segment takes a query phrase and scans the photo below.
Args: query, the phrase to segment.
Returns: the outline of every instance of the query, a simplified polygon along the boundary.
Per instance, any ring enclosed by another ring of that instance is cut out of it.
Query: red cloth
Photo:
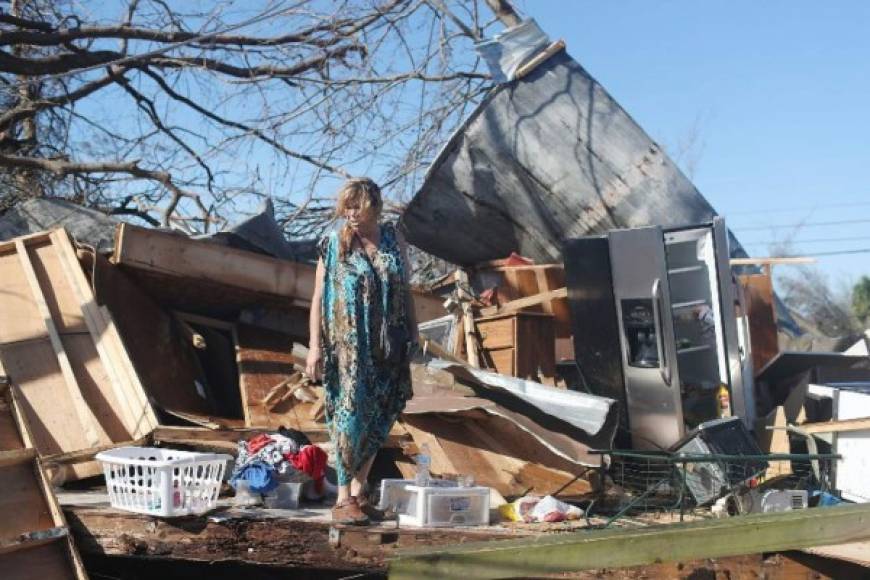
[[[318,493],[322,493],[323,481],[326,469],[328,456],[321,448],[315,445],[306,445],[296,454],[285,454],[285,458],[292,464],[294,468],[307,474],[315,481],[315,488]]]
[[[246,443],[247,449],[249,454],[254,454],[264,447],[272,442],[272,438],[267,434],[261,434],[249,439]]]
[[[530,265],[534,265],[534,260],[525,257],[518,254],[514,252],[511,252],[510,256],[504,260],[504,266],[515,266]]]

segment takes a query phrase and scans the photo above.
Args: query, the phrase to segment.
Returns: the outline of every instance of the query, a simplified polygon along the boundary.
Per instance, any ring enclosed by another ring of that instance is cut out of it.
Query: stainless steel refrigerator
[[[711,223],[679,228],[648,227],[610,231],[607,235],[568,240],[563,254],[573,322],[575,357],[586,388],[594,393],[615,398],[623,403],[622,425],[635,449],[666,449],[678,441],[691,428],[722,413],[719,405],[720,385],[725,384],[729,392],[730,414],[741,417],[748,429],[753,429],[755,411],[749,342],[744,333],[748,325],[737,322],[742,315],[738,291],[730,270],[727,232],[723,219],[717,218]],[[630,444],[624,435],[622,445]]]

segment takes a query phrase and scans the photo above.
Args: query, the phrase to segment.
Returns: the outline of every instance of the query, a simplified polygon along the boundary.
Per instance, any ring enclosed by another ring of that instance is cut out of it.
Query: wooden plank
[[[58,454],[42,456],[42,463],[47,466],[55,465],[74,464],[93,460],[96,454],[105,451],[119,447],[128,446],[147,446],[151,437],[145,437],[139,439],[114,443],[93,448]]]
[[[491,306],[480,309],[480,316],[490,316],[513,313],[526,308],[561,299],[567,299],[567,288],[563,287],[558,289],[514,300],[506,303],[500,306]]]
[[[58,526],[36,474],[37,464],[32,457],[29,461],[0,467],[0,488],[3,492],[0,496],[0,512],[3,516],[0,520],[0,541],[9,542],[30,531],[47,529]]]
[[[59,541],[27,549],[19,550],[3,556],[2,561],[4,580],[31,580],[35,578],[57,580],[87,580],[83,566],[78,574],[76,571],[75,556],[71,555],[69,548]]]
[[[749,257],[747,258],[731,258],[729,262],[731,266],[752,265],[766,265],[789,264],[793,265],[798,264],[808,264],[815,263],[817,259],[810,257]]]
[[[113,262],[122,266],[184,279],[195,279],[241,289],[273,295],[289,301],[295,298],[309,303],[314,290],[314,267],[310,265],[277,259],[246,251],[197,240],[165,232],[136,227],[129,224],[121,224],[117,234]]]
[[[44,568],[44,578],[66,578],[85,580],[87,575],[72,539],[67,532],[66,522],[42,465],[37,458],[29,428],[20,404],[17,388],[12,384],[0,399],[4,403],[0,408],[0,422],[14,422],[19,435],[14,439],[4,438],[0,441],[0,500],[0,556],[0,566],[4,578],[33,578],[33,574]],[[5,372],[1,362],[0,372]]]
[[[771,276],[762,274],[741,275],[739,279],[744,291],[746,314],[748,319],[753,368],[755,372],[759,371],[778,354],[779,350],[773,288]]]
[[[480,579],[546,575],[594,568],[599,569],[641,565],[659,562],[701,558],[711,558],[796,549],[813,546],[852,542],[870,538],[870,528],[866,523],[870,513],[870,504],[855,504],[830,509],[820,508],[768,514],[755,514],[721,520],[713,520],[634,530],[580,532],[525,540],[512,540],[496,543],[474,543],[448,549],[408,552],[390,563],[390,580],[429,578],[449,578]]]
[[[237,360],[239,371],[239,381],[246,426],[276,429],[283,425],[304,431],[320,428],[311,417],[311,411],[314,403],[302,401],[292,396],[270,407],[264,399],[273,388],[296,373],[295,358],[292,354],[293,338],[280,333],[239,323],[235,335]]]
[[[537,294],[547,293],[557,288],[550,287],[549,283],[550,281],[547,275],[547,271],[542,269],[534,271],[537,284]],[[553,313],[553,306],[552,301],[547,300],[540,304],[544,312],[551,314]]]
[[[9,450],[0,451],[0,468],[31,462],[37,455],[36,450],[32,448],[23,448],[25,449]]]
[[[522,79],[533,71],[544,62],[557,53],[565,49],[566,45],[563,39],[559,39],[551,44],[545,49],[537,54],[530,60],[517,69],[513,79]]]
[[[811,434],[848,432],[870,430],[870,417],[859,418],[817,423],[805,423],[800,425],[800,429],[805,432]]]
[[[77,300],[77,305],[83,316],[100,360],[108,375],[117,404],[113,405],[121,411],[128,436],[135,437],[142,437],[158,423],[138,377],[129,361],[129,357],[123,348],[119,348],[114,336],[114,325],[104,317],[97,304],[92,291],[77,258],[68,234],[64,229],[52,231],[51,238],[68,284],[74,293]]]
[[[105,432],[99,433],[98,429],[99,423],[84,399],[77,383],[74,372],[62,343],[56,326],[44,296],[29,256],[27,249],[22,241],[18,240],[16,244],[17,251],[25,277],[30,286],[33,298],[48,333],[51,345],[58,362],[69,395],[72,402],[73,411],[78,418],[90,447],[108,442],[108,437]]]
[[[0,256],[0,279],[3,285],[3,292],[0,301],[0,344],[9,344],[49,337],[42,323],[36,326],[33,322],[41,320],[41,315],[32,297],[32,292],[27,280],[21,268],[21,263],[16,252],[6,252]]]
[[[456,271],[457,290],[461,298],[460,302],[463,315],[463,325],[467,358],[470,365],[474,367],[481,367],[480,362],[476,337],[475,334],[475,324],[471,309],[470,300],[473,298],[467,293],[470,287],[469,283],[468,274],[462,268]]]
[[[39,341],[3,345],[0,350],[8,373],[14,378],[20,394],[22,412],[27,416],[32,432],[35,447],[43,454],[60,453],[92,447],[78,416],[74,411],[74,405],[51,343],[47,337]]]

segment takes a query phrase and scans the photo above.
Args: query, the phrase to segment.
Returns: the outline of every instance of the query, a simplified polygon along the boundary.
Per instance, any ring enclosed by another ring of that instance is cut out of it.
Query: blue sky
[[[518,0],[515,5],[537,21],[552,38],[565,38],[569,53],[582,64],[653,138],[671,152],[684,169],[694,161],[693,181],[754,255],[768,255],[769,243],[792,236],[797,254],[870,248],[870,2],[840,0],[836,2],[786,1],[638,1]],[[818,264],[836,286],[870,274],[870,253],[818,257]],[[817,222],[839,222],[851,219],[861,223],[813,226]],[[801,241],[849,237],[844,241],[805,242]]]

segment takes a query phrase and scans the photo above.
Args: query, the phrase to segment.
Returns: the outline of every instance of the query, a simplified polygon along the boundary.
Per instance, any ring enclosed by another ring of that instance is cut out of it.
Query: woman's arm
[[[406,278],[403,291],[404,292],[406,316],[409,328],[408,329],[411,340],[418,345],[420,341],[419,332],[414,302],[410,284],[411,271],[407,245],[403,236],[397,227],[396,232],[405,273],[406,273]]]
[[[307,355],[305,373],[313,380],[319,379],[321,354],[321,328],[322,306],[322,298],[325,273],[325,269],[322,258],[318,260],[315,276],[315,286],[311,302],[309,321],[309,350]]]

